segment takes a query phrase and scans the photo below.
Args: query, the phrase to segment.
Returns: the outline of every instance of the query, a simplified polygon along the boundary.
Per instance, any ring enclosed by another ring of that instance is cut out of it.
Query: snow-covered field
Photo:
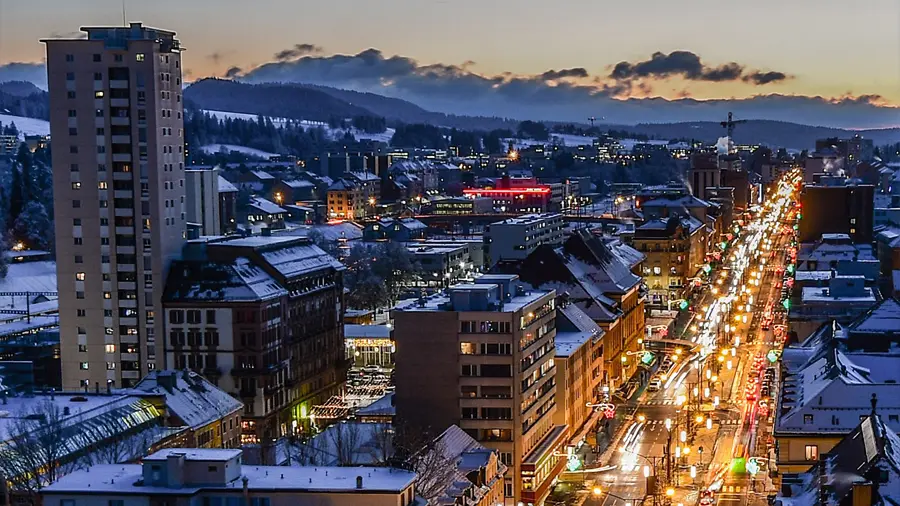
[[[277,126],[282,126],[289,122],[301,125],[304,129],[322,127],[328,134],[331,139],[338,139],[342,138],[347,130],[343,129],[331,129],[326,122],[310,120],[293,120],[286,118],[274,117],[270,117],[271,121]],[[395,131],[393,128],[387,128],[385,132],[373,134],[360,131],[354,128],[348,129],[357,140],[371,140],[385,143],[389,143]],[[205,110],[203,111],[218,119],[227,119],[225,118],[248,120],[257,120],[257,115],[252,114],[213,110]]]
[[[200,147],[201,150],[208,153],[216,153],[222,151],[223,147],[227,151],[235,151],[250,156],[262,158],[268,160],[269,158],[277,155],[273,153],[269,153],[264,151],[244,146],[225,144],[211,144]]]
[[[14,122],[20,134],[31,135],[50,135],[49,121],[32,118],[2,114],[0,114],[0,122],[3,126],[7,126]]]

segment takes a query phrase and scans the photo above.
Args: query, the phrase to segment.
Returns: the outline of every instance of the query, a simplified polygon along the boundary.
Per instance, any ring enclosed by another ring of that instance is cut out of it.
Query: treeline
[[[507,129],[497,129],[489,131],[479,131],[451,129],[442,128],[426,124],[403,124],[397,126],[391,140],[390,145],[397,147],[433,149],[446,149],[450,146],[458,147],[460,156],[469,156],[479,153],[500,154],[505,152],[507,147],[503,145],[502,139],[515,136],[513,132]]]
[[[326,129],[322,127],[311,127],[305,128],[298,122],[289,122],[276,125],[269,117],[259,117],[254,120],[231,118],[219,119],[187,103],[184,116],[186,141],[189,146],[187,164],[202,164],[209,163],[219,155],[204,153],[198,148],[211,144],[231,144],[244,146],[268,152],[295,156],[302,159],[309,158],[330,151],[347,151],[365,150],[366,146],[360,144],[351,136],[333,140]],[[238,158],[243,155],[231,155]],[[229,161],[241,161],[235,159]]]
[[[50,149],[38,149],[33,154],[23,142],[19,147],[16,156],[0,162],[3,169],[0,190],[0,248],[5,251],[11,245],[21,242],[24,246],[30,249],[53,251],[54,247],[53,204],[53,188]],[[5,265],[0,265],[0,275],[5,275]]]
[[[46,120],[49,120],[49,100],[47,92],[39,91],[26,96],[21,96],[13,94],[0,90],[0,112],[15,116],[21,116]]]

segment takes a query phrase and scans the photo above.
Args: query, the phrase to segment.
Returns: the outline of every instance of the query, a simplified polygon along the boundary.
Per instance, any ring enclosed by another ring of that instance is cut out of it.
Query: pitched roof
[[[311,182],[303,180],[281,180],[282,184],[294,189],[312,187],[316,186]]]
[[[238,192],[237,187],[222,176],[220,174],[217,179],[218,193]]]
[[[871,333],[896,333],[900,332],[900,302],[893,298],[889,298],[881,301],[860,316],[847,326],[850,332]]]
[[[231,264],[207,261],[177,261],[172,264],[166,284],[163,298],[167,301],[192,301],[196,300],[215,301],[258,301],[286,295],[287,291],[273,278],[262,269],[246,258],[240,257]]]
[[[269,214],[275,214],[286,213],[287,211],[276,204],[266,199],[259,197],[252,197],[250,200],[249,205],[255,208],[264,213]]]
[[[201,428],[243,408],[243,404],[196,373],[185,371],[150,371],[131,391],[137,394],[151,394],[164,396],[167,409],[178,418],[193,429]]]
[[[567,266],[574,276],[583,282],[588,281],[595,284],[607,293],[624,293],[639,285],[642,279],[632,273],[629,265],[622,261],[620,257],[613,252],[609,245],[584,229],[575,232],[564,244],[561,249]]]

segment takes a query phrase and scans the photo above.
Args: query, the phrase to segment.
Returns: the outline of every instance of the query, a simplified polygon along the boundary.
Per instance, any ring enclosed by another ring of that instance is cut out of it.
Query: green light
[[[774,350],[769,350],[766,356],[769,361],[773,363],[775,363],[778,359],[778,355],[776,351]]]
[[[709,274],[711,271],[712,270],[709,264],[704,264],[703,269],[703,271],[707,274]]]
[[[679,302],[679,307],[682,311],[683,310],[687,309],[689,305],[687,301],[688,300],[681,300],[680,304]]]
[[[791,305],[790,301],[789,299],[785,299],[782,303],[783,307],[787,310],[789,310]]]
[[[582,461],[578,456],[573,454],[568,458],[566,466],[568,471],[570,472],[579,470],[582,466]]]
[[[727,248],[728,242],[726,241],[724,241],[720,243],[720,248],[724,250],[725,249]]]
[[[650,364],[652,362],[653,358],[653,354],[649,351],[645,351],[641,359],[642,363],[646,364]]]
[[[760,468],[759,464],[755,458],[751,458],[746,464],[746,470],[750,475],[755,475],[759,472]]]
[[[794,264],[789,264],[786,269],[789,274],[793,274],[795,270],[795,268]]]
[[[738,458],[732,458],[730,469],[732,474],[742,474],[746,472],[746,459],[742,457]]]

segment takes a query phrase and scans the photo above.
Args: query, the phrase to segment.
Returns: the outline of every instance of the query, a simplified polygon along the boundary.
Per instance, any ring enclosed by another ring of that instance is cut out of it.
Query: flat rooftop
[[[258,466],[242,465],[242,477],[247,477],[248,490],[275,490],[314,493],[399,493],[412,485],[417,475],[409,471],[380,467],[328,467],[302,466]],[[126,495],[167,494],[182,496],[203,491],[229,491],[240,494],[244,483],[240,478],[223,485],[186,486],[179,488],[173,488],[135,485],[143,482],[142,465],[133,464],[119,465],[98,465],[66,475],[55,483],[43,489],[43,493],[80,493]],[[361,489],[356,488],[356,477],[362,477],[363,485]]]
[[[456,311],[450,306],[451,298],[449,294],[439,293],[425,298],[421,303],[416,299],[409,299],[400,302],[394,307],[394,311],[413,312]],[[556,293],[552,290],[531,290],[522,295],[517,295],[503,301],[502,311],[496,310],[492,312],[513,313],[535,302],[548,295]],[[452,286],[451,290],[485,291],[498,286],[493,284],[464,284]]]
[[[801,296],[803,303],[814,302],[851,303],[869,303],[874,304],[876,301],[876,297],[871,288],[868,287],[864,288],[865,295],[861,296],[841,296],[837,297],[830,295],[830,290],[820,287],[804,287]]]
[[[544,213],[542,214],[531,214],[523,215],[513,218],[509,218],[499,222],[494,223],[491,225],[525,225],[539,223],[539,222],[554,219],[561,219],[563,215],[555,213]]]

